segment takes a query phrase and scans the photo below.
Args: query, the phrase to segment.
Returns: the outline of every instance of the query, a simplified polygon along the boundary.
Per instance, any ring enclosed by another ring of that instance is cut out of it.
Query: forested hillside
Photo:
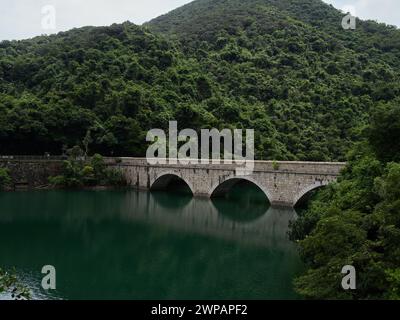
[[[91,153],[137,156],[144,155],[146,148],[144,137],[147,130],[157,127],[166,128],[169,120],[178,120],[179,128],[255,128],[257,158],[283,160],[343,160],[354,141],[358,141],[363,127],[368,123],[369,113],[375,107],[396,101],[399,92],[400,32],[390,27],[371,22],[359,22],[357,31],[341,29],[342,13],[318,0],[198,0],[150,22],[142,27],[128,23],[99,28],[87,27],[47,37],[38,37],[31,40],[0,43],[0,153],[40,154],[44,152],[61,153],[63,149],[82,143],[85,137],[89,137]]]
[[[316,194],[308,209],[302,212],[299,219],[291,225],[291,238],[298,241],[302,257],[307,267],[307,272],[295,281],[296,290],[305,297],[315,299],[400,299],[400,142],[398,138],[400,134],[400,106],[397,104],[378,107],[372,113],[370,124],[363,133],[364,140],[356,145],[349,155],[349,162],[338,183],[333,184]],[[357,273],[357,290],[344,291],[341,286],[342,275],[340,271],[344,265],[353,265]]]

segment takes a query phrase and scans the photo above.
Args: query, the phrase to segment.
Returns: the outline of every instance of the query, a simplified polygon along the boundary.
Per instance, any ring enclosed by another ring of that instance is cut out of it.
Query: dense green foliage
[[[255,128],[258,139],[257,144],[258,158],[314,160],[344,159],[344,155],[352,143],[360,138],[360,130],[367,122],[367,114],[377,103],[395,100],[399,90],[399,66],[400,33],[397,29],[372,22],[359,21],[355,31],[346,31],[341,28],[342,13],[318,0],[198,0],[148,23],[151,29],[179,40],[183,51],[199,63],[223,101],[230,99],[239,106],[235,108],[242,125]],[[221,117],[235,123],[236,119],[232,108],[220,108],[225,104],[219,103],[217,109]]]
[[[95,154],[89,161],[82,159],[80,155],[71,156],[69,160],[64,161],[63,166],[63,171],[61,175],[49,178],[50,184],[56,187],[73,188],[97,186],[126,186],[126,182],[121,172],[116,170],[107,168],[107,167],[102,156]]]
[[[395,100],[399,92],[399,47],[400,32],[394,28],[372,22],[359,22],[357,31],[344,31],[340,26],[342,13],[318,0],[198,0],[152,21],[141,28],[129,23],[97,28],[87,27],[47,37],[39,37],[24,41],[0,42],[0,153],[29,154],[60,154],[63,149],[78,144],[83,147],[85,138],[88,152],[108,155],[143,156],[146,150],[145,133],[152,128],[166,128],[169,120],[178,120],[179,128],[254,128],[256,133],[257,159],[318,160],[342,160],[354,141],[359,140],[361,127],[367,123],[368,112],[374,105]]]
[[[141,27],[128,23],[97,28],[89,27],[24,41],[4,41],[0,43],[0,154],[59,154],[68,147],[79,145],[85,150],[84,155],[97,152],[107,155],[143,156],[146,150],[145,135],[148,129],[159,127],[166,129],[170,120],[178,120],[179,128],[254,128],[256,135],[256,155],[258,159],[295,160],[344,160],[347,153],[349,163],[339,182],[318,193],[311,205],[292,226],[291,237],[299,241],[302,255],[309,267],[307,273],[295,281],[298,292],[308,298],[400,298],[400,98],[400,31],[393,27],[369,21],[358,21],[356,30],[341,29],[342,13],[319,0],[198,0],[156,19]],[[89,163],[72,158],[65,162],[64,175],[50,179],[53,184],[68,187],[121,183],[121,177],[106,169],[100,157],[94,156]],[[344,292],[340,286],[342,266],[352,264],[358,271],[358,290]],[[0,170],[0,188],[7,184],[7,172]]]
[[[0,168],[0,190],[3,190],[10,186],[11,182],[11,178],[7,169],[3,168]]]
[[[400,140],[400,105],[386,105],[376,108],[371,117],[371,124],[365,131],[366,140],[353,149],[349,156],[349,163],[339,182],[320,192],[310,206],[292,226],[291,237],[299,241],[302,255],[309,268],[306,274],[296,280],[297,291],[308,298],[400,299]],[[341,268],[346,265],[353,265],[357,272],[357,291],[344,291],[341,287]]]

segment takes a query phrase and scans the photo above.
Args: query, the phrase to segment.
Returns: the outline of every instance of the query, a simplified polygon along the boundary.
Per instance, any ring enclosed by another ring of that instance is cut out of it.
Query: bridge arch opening
[[[305,188],[294,198],[294,202],[293,206],[296,208],[303,209],[307,208],[310,202],[318,191],[325,187],[329,184],[328,182],[324,183],[325,182],[322,182],[311,185]]]
[[[221,214],[230,220],[240,222],[249,222],[257,220],[267,212],[270,206],[269,200],[267,194],[255,182],[242,178],[232,178],[218,185],[211,193],[211,198],[214,206]]]
[[[188,183],[182,178],[179,176],[175,174],[164,174],[156,179],[152,184],[150,190],[153,191],[170,191],[176,193],[187,195],[193,195],[194,193],[192,189]]]
[[[259,202],[257,203],[265,202],[269,203],[270,196],[268,192],[261,186],[255,181],[249,178],[241,177],[236,177],[234,178],[230,178],[219,184],[211,190],[210,194],[210,198],[228,198],[232,200],[236,198],[243,198],[248,201]]]

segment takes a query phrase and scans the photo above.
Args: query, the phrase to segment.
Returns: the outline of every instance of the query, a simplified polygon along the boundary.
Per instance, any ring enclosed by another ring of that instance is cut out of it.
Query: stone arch
[[[252,183],[258,187],[265,195],[270,203],[272,203],[272,199],[273,199],[269,191],[255,179],[249,176],[230,176],[223,181],[217,183],[212,186],[209,192],[208,197],[210,198],[214,195],[221,195],[227,192],[235,185],[239,182],[242,181],[247,181]]]
[[[330,184],[333,181],[325,180],[319,180],[321,181],[317,181],[312,184],[305,187],[294,197],[293,202],[293,208],[298,203],[300,199],[304,197],[307,193],[316,189],[321,188]]]
[[[164,172],[156,176],[156,178],[151,181],[150,186],[150,190],[161,190],[166,189],[167,186],[174,180],[180,180],[184,182],[189,188],[191,192],[193,195],[195,194],[194,189],[191,183],[182,177],[179,173],[171,171],[167,172]]]

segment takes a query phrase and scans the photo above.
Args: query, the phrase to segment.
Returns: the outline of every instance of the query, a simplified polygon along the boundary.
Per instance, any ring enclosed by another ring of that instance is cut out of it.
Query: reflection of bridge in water
[[[145,192],[138,191],[129,193],[123,205],[123,210],[125,218],[148,222],[153,224],[157,224],[181,231],[195,232],[199,234],[214,236],[230,240],[237,240],[243,243],[249,242],[271,247],[285,246],[290,245],[287,240],[287,233],[289,222],[297,217],[294,208],[254,206],[252,210],[257,210],[256,215],[252,212],[244,211],[240,213],[245,218],[238,221],[228,216],[218,209],[218,201],[225,201],[218,199],[214,201],[206,199],[175,195],[173,203],[168,199],[169,193]],[[246,220],[246,215],[252,215],[252,220]]]

